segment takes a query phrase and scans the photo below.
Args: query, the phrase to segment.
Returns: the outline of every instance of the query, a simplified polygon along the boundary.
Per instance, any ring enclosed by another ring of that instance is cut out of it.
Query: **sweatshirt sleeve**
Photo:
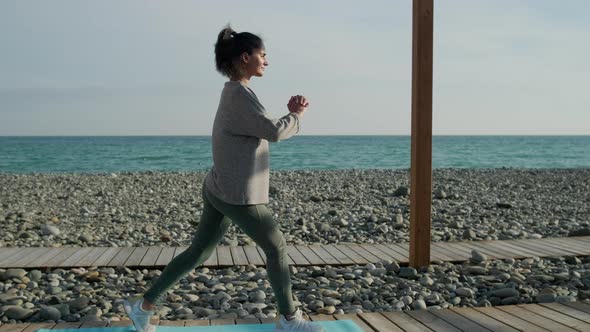
[[[300,126],[300,118],[297,114],[291,113],[278,119],[269,118],[262,104],[245,90],[239,90],[232,96],[232,113],[229,119],[228,130],[236,135],[252,136],[268,140],[270,142],[278,142],[290,138],[299,132]]]

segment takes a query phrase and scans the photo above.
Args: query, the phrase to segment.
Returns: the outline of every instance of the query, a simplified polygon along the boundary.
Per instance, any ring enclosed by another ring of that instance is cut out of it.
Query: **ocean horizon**
[[[211,137],[207,135],[168,135],[70,136],[32,136],[0,136],[0,173],[26,174],[31,173],[94,173],[160,171],[206,171],[212,166],[211,147]],[[590,135],[433,135],[433,168],[590,168]],[[386,169],[401,169],[410,167],[410,135],[299,135],[284,141],[270,144],[272,170]]]

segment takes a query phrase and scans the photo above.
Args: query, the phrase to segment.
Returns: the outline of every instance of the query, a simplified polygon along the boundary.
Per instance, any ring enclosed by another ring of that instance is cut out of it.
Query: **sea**
[[[22,136],[16,137],[0,136],[0,173],[30,174],[35,173],[100,173],[157,171],[161,172],[194,171],[206,171],[212,167],[211,136]],[[432,136],[432,168],[590,168],[590,136]],[[270,144],[271,170],[326,170],[349,169],[409,169],[411,160],[411,136],[297,136],[287,140]]]

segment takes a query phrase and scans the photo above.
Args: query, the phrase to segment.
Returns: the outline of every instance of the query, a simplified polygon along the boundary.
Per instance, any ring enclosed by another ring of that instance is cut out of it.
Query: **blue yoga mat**
[[[233,325],[211,326],[189,326],[185,327],[169,326],[157,326],[157,332],[228,332],[272,332],[275,327],[275,324],[249,324],[245,325]],[[363,332],[363,330],[351,320],[339,320],[335,321],[318,321],[316,323],[322,326],[326,332]],[[75,329],[75,331],[86,332],[126,332],[135,331],[134,326],[128,326],[126,327],[103,327],[83,328]],[[73,332],[73,329],[55,329],[51,330],[47,329],[39,329],[38,332]]]

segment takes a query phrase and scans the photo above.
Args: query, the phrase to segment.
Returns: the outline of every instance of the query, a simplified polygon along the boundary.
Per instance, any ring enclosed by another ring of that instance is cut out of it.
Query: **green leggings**
[[[277,301],[279,313],[286,315],[295,312],[292,296],[290,274],[286,254],[285,241],[282,233],[273,218],[271,213],[265,205],[231,205],[222,201],[210,193],[203,184],[202,192],[204,204],[204,210],[191,244],[189,248],[177,256],[170,262],[144,295],[147,300],[154,304],[158,303],[162,295],[188,273],[204,262],[212,253],[217,245],[221,240],[232,221],[239,226],[242,231],[253,239],[263,250],[266,256],[267,264],[267,273]]]

